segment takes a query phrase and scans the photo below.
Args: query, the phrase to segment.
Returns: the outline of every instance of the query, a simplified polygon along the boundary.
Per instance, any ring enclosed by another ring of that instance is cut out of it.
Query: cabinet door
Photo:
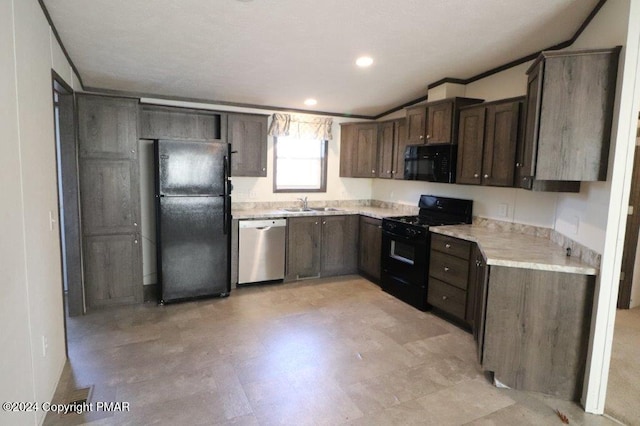
[[[408,146],[406,119],[396,120],[395,133],[394,164],[393,173],[393,179],[404,179],[404,154],[407,144]]]
[[[137,159],[137,112],[138,100],[86,95],[78,95],[78,133],[79,157],[84,158]]]
[[[536,148],[539,122],[538,121],[540,106],[539,101],[541,97],[542,83],[542,70],[544,63],[541,61],[535,69],[531,71],[528,77],[527,90],[525,132],[518,160],[518,186],[525,188],[531,188],[533,177],[535,173],[536,153]]]
[[[427,134],[426,138],[428,144],[437,143],[452,143],[453,108],[453,102],[448,101],[429,106],[428,111]]]
[[[267,177],[267,116],[261,115],[239,114],[229,114],[227,130],[228,134],[228,141],[231,145],[233,151],[237,151],[232,154],[231,171],[232,176]]]
[[[347,216],[329,216],[319,217],[322,221],[322,235],[321,276],[331,276],[357,273],[358,259],[357,255],[358,245],[358,215],[349,215]]]
[[[84,251],[85,290],[87,307],[92,308],[138,302],[142,302],[142,271],[140,267],[141,259],[141,245],[137,234],[120,234],[116,235],[89,236],[84,238]]]
[[[140,138],[147,139],[173,139],[196,140],[217,140],[222,139],[221,130],[221,114],[199,110],[195,110],[180,108],[164,107],[145,105],[140,108]]]
[[[476,107],[462,110],[460,116],[457,167],[457,172],[456,183],[463,184],[481,184],[482,162],[485,128],[485,107]]]
[[[519,125],[520,102],[512,102],[503,104],[491,105],[487,107],[486,120],[486,137],[484,143],[484,148],[482,164],[482,181],[483,185],[502,186],[513,186],[514,182],[516,148],[518,139]]]
[[[377,177],[389,179],[393,177],[394,161],[395,121],[390,121],[388,122],[380,123],[378,130],[378,170]]]
[[[286,272],[287,280],[295,280],[299,279],[319,277],[320,273],[320,252],[321,228],[320,217],[312,216],[314,217],[297,217],[288,219],[287,242],[286,248],[287,256],[287,268]]]
[[[355,126],[355,135],[356,157],[355,169],[352,177],[359,177],[370,178],[376,176],[377,164],[377,123],[367,123]]]
[[[380,281],[381,267],[382,221],[378,219],[360,216],[359,229],[358,270],[364,275],[377,283]]]
[[[130,233],[138,232],[139,226],[139,175],[137,162],[128,160],[116,160],[82,159],[80,163],[80,192],[83,235]]]
[[[407,139],[407,144],[416,144],[425,143],[426,117],[426,107],[424,106],[409,108],[406,111]]]
[[[478,358],[478,362],[482,364],[484,340],[484,330],[488,284],[487,282],[488,276],[488,268],[484,257],[478,247],[474,244],[470,275],[469,291],[468,310],[470,309],[473,314],[469,318],[476,343]]]
[[[346,123],[340,125],[340,177],[354,177],[354,164],[356,160],[356,149],[355,139],[356,131],[355,131],[357,124]]]

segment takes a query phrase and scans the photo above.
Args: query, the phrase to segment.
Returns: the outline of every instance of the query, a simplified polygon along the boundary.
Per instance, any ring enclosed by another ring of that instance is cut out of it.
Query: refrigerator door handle
[[[223,195],[222,193],[223,199],[223,231],[224,235],[227,235],[229,230],[228,218],[230,206],[226,205],[228,204],[228,156],[224,156],[223,173]]]

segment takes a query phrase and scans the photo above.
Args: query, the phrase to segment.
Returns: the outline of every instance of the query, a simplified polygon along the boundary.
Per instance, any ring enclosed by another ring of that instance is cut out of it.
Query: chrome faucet
[[[308,208],[308,201],[306,196],[303,198],[298,198],[297,200],[301,201],[302,205],[302,209],[307,210]]]

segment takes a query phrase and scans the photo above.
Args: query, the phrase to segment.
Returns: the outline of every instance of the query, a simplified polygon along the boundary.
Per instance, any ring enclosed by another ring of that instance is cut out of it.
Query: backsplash
[[[334,207],[338,208],[361,207],[373,207],[393,209],[404,215],[418,215],[419,207],[397,203],[386,202],[377,200],[309,200],[308,207]],[[231,207],[235,210],[280,210],[285,208],[300,207],[300,201],[275,201],[271,202],[233,202]]]
[[[599,269],[602,255],[588,248],[577,242],[552,229],[543,227],[510,222],[502,221],[480,217],[473,217],[473,224],[501,231],[510,231],[545,238],[550,240],[559,246],[571,249],[571,256],[579,258],[583,262]]]

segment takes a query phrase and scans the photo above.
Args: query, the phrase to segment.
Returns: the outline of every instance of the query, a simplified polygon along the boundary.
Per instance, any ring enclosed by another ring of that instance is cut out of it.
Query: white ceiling
[[[363,115],[375,115],[427,94],[427,85],[445,77],[467,78],[569,39],[596,5],[596,0],[210,0],[43,0],[53,22],[86,87],[209,100]],[[354,64],[356,57],[365,54],[372,56],[375,62],[369,69],[359,69]],[[318,99],[316,107],[306,107],[302,102],[309,97]]]

